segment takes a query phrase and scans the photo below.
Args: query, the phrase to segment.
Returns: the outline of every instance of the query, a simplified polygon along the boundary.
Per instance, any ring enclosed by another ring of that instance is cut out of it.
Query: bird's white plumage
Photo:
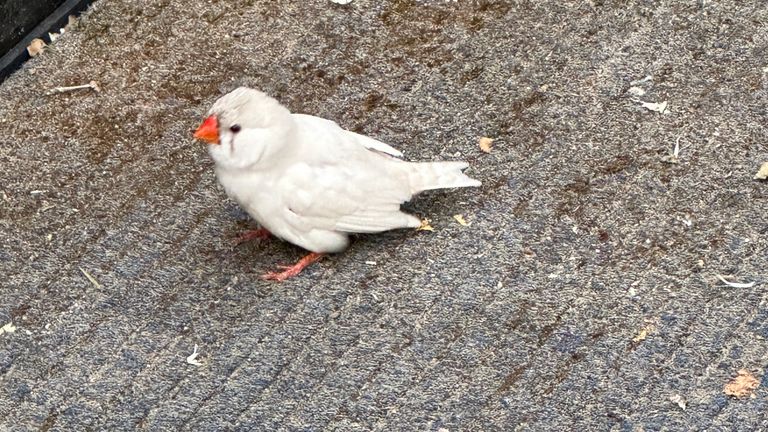
[[[338,124],[330,120],[303,114],[293,114],[294,118],[298,118],[305,123],[306,126],[327,127],[333,129],[339,129],[349,138],[366,148],[384,153],[396,157],[403,157],[402,153],[389,145],[363,135],[341,129]]]
[[[419,219],[400,210],[400,205],[420,191],[438,188],[480,186],[479,182],[468,177],[460,171],[468,165],[463,162],[410,163],[397,159],[403,155],[392,147],[371,138],[342,129],[333,121],[302,114],[292,114],[274,99],[259,91],[242,87],[218,99],[208,114],[218,117],[220,145],[209,145],[209,151],[216,164],[216,174],[227,193],[243,207],[258,223],[278,237],[314,252],[339,252],[348,245],[348,233],[372,233],[393,229],[420,226]]]

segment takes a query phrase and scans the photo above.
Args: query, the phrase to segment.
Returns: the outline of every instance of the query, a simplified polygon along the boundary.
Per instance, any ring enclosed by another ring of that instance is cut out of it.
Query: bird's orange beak
[[[194,138],[204,141],[210,144],[219,144],[219,136],[218,121],[216,115],[212,115],[207,117],[197,129],[194,134]]]

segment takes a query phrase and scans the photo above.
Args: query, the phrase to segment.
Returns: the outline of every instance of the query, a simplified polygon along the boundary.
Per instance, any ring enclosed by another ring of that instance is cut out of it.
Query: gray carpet
[[[228,430],[449,431],[508,430],[683,431],[768,430],[765,369],[768,352],[768,184],[752,178],[768,155],[768,8],[760,1],[393,1],[355,0],[345,7],[328,1],[267,1],[100,0],[56,42],[0,86],[0,326],[12,323],[0,337],[0,430]],[[409,160],[468,160],[483,188],[434,192],[419,196],[406,209],[432,220],[434,232],[405,230],[357,238],[349,250],[314,265],[298,277],[283,283],[262,282],[260,274],[299,258],[304,251],[279,241],[252,242],[233,249],[231,240],[253,224],[218,187],[205,147],[190,136],[213,100],[240,84],[261,88],[295,111],[321,116],[401,148]],[[725,387],[742,369],[757,382],[740,397],[726,394]],[[93,81],[102,89],[45,95],[50,88]],[[496,138],[490,155],[478,150],[481,136]],[[197,344],[199,366],[185,361]],[[470,224],[462,227],[452,216],[459,214]],[[727,286],[717,276],[748,286]]]

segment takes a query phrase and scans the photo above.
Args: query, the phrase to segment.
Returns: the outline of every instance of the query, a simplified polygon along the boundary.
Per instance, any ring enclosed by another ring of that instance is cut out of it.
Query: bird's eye
[[[230,131],[234,133],[236,133],[240,131],[241,130],[241,126],[237,124],[230,126]]]

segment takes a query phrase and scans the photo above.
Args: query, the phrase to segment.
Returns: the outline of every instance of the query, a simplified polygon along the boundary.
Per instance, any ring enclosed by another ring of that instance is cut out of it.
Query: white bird
[[[293,266],[283,266],[284,271],[264,274],[265,279],[283,280],[298,274],[303,268],[319,259],[326,253],[340,252],[348,246],[350,233],[373,233],[400,228],[416,228],[422,226],[419,218],[401,211],[399,207],[417,193],[433,189],[480,186],[480,182],[465,175],[462,170],[468,167],[467,162],[434,162],[414,163],[401,160],[402,153],[390,146],[368,137],[345,130],[332,121],[308,115],[293,114],[276,100],[257,90],[241,87],[218,99],[193,136],[210,144],[209,152],[215,163],[215,172],[226,193],[248,212],[264,229],[247,234],[243,238],[262,236],[269,233],[312,252]]]

